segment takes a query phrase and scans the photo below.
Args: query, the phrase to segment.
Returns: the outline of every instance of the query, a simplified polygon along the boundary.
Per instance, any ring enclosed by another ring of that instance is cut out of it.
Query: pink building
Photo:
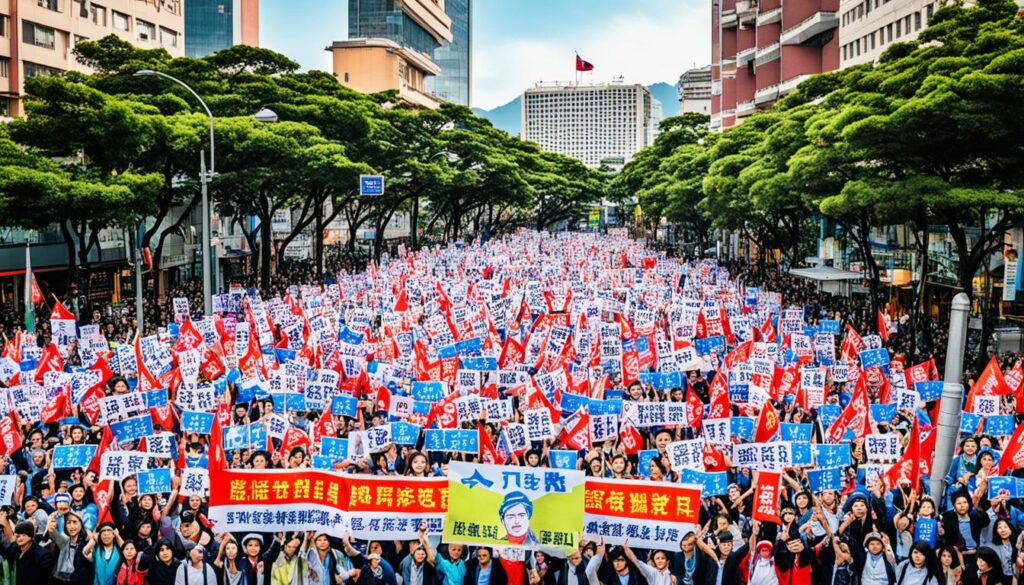
[[[712,67],[711,128],[719,131],[734,125],[757,110],[771,107],[777,99],[789,92],[808,76],[839,68],[839,44],[837,38],[839,0],[712,0]]]

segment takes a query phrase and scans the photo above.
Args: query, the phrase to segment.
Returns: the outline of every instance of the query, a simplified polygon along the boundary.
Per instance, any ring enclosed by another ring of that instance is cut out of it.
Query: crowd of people
[[[850,450],[841,486],[815,490],[806,465],[785,470],[775,521],[754,520],[758,470],[732,464],[727,447],[719,464],[729,479],[725,492],[702,494],[699,522],[672,550],[647,550],[590,539],[563,553],[445,543],[425,526],[410,540],[360,540],[323,533],[287,531],[231,534],[210,521],[205,495],[180,495],[182,470],[209,464],[209,434],[183,431],[179,408],[163,428],[175,434],[178,456],[151,460],[149,467],[169,467],[174,477],[169,493],[142,493],[133,475],[114,482],[106,502],[97,495],[102,476],[95,461],[81,468],[55,468],[52,460],[55,446],[109,443],[110,429],[82,404],[64,404],[62,415],[51,422],[23,417],[12,390],[40,384],[22,362],[20,380],[3,380],[18,446],[0,458],[0,475],[16,477],[0,511],[0,582],[21,585],[60,583],[103,585],[239,584],[250,585],[350,584],[355,585],[976,585],[1016,584],[1024,569],[1024,493],[988,489],[989,481],[1004,471],[999,461],[1011,438],[1008,433],[988,434],[984,425],[963,430],[943,494],[930,494],[926,475],[892,482],[874,473],[862,433],[839,442]],[[311,367],[325,367],[326,358],[305,356],[313,315],[335,316],[332,327],[356,330],[373,340],[362,359],[390,363],[396,379],[423,379],[410,341],[381,348],[399,330],[436,342],[435,316],[443,313],[455,339],[481,334],[487,339],[482,353],[502,361],[510,338],[521,344],[525,355],[512,366],[539,375],[527,338],[544,315],[565,312],[575,332],[567,343],[579,343],[579,329],[617,322],[625,334],[674,343],[671,316],[682,299],[717,300],[721,316],[750,323],[746,330],[725,330],[726,346],[702,354],[674,387],[657,387],[582,354],[565,360],[569,369],[590,368],[587,394],[636,402],[684,402],[693,394],[707,410],[723,387],[737,348],[774,344],[778,365],[835,363],[851,357],[835,347],[855,336],[875,337],[875,318],[867,307],[770,270],[664,258],[624,238],[526,233],[480,246],[452,247],[401,258],[363,272],[335,274],[316,284],[310,270],[283,271],[262,300],[273,327],[264,355],[282,347]],[[699,421],[636,428],[643,449],[657,452],[645,462],[617,436],[580,449],[578,466],[590,477],[680,482],[665,449],[673,442],[700,436]],[[97,325],[112,352],[87,352],[79,339],[59,347],[65,372],[80,372],[102,358],[115,370],[105,377],[101,392],[106,398],[136,391],[138,372],[120,371],[113,358],[116,346],[136,343],[133,317],[96,308],[78,315],[78,326]],[[430,451],[420,442],[335,461],[336,473],[423,477],[444,476],[451,461],[480,461],[479,455]],[[830,375],[819,404],[774,382],[768,403],[784,423],[813,424],[813,443],[829,443],[830,426],[821,419],[822,404],[850,405],[857,380],[836,380]],[[194,320],[249,321],[254,341],[263,324],[255,322],[249,300],[237,315],[202,316],[201,286],[192,281],[146,304],[147,334],[163,327],[159,342],[170,348],[182,322],[171,299],[186,298]],[[226,370],[217,393],[230,404],[232,426],[266,422],[276,409],[269,396],[241,397],[240,365],[227,335],[219,329],[211,348]],[[228,451],[227,466],[233,469],[309,469],[320,445],[308,440],[293,446],[275,438],[268,445]],[[797,359],[780,323],[781,314],[796,310],[807,328],[833,319],[842,325],[834,346]],[[895,410],[892,419],[869,421],[872,433],[898,433],[902,449],[936,425],[934,400]],[[886,344],[892,360],[886,376],[862,376],[873,404],[887,400],[881,388],[935,355],[909,355],[896,319]],[[357,416],[330,416],[335,437],[388,423],[390,413],[380,411],[373,391],[382,379],[346,386],[360,398]],[[563,446],[557,434],[509,457],[506,465],[548,467],[552,450]],[[46,315],[40,315],[38,338],[10,326],[4,333],[4,357],[25,353],[19,343],[53,344]],[[1018,360],[1008,355],[1001,362],[1009,392],[1000,394],[1000,415],[1015,414]],[[324,412],[285,412],[290,425],[310,437]],[[760,409],[732,400],[727,415],[757,417]],[[503,425],[482,424],[491,442],[499,442]],[[658,315],[651,328],[633,320],[646,309]],[[511,390],[516,422],[526,395]],[[514,299],[505,317],[495,317],[502,298]],[[264,363],[262,376],[272,377],[284,364]],[[40,387],[47,413],[56,394]],[[424,362],[437,358],[437,349],[428,340]],[[978,375],[966,371],[964,383],[969,389]],[[180,375],[169,388],[172,406]],[[482,421],[459,421],[467,429]],[[139,449],[135,440],[119,447]]]

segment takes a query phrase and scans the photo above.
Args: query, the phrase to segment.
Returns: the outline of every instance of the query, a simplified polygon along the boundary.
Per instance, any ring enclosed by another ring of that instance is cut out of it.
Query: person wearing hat
[[[0,538],[0,552],[6,561],[9,575],[5,581],[14,585],[39,585],[49,582],[53,569],[55,560],[49,552],[35,541],[35,527],[32,522],[22,521],[12,528],[6,511],[0,509],[0,527],[2,531]]]
[[[466,573],[462,585],[508,585],[508,577],[502,564],[495,559],[492,549],[488,547],[478,547],[475,556],[466,562]],[[373,585],[365,583],[360,579],[359,585]],[[592,580],[591,585],[597,585]]]
[[[845,515],[838,529],[838,533],[854,542],[863,542],[864,537],[869,533],[878,531],[882,529],[886,519],[886,513],[884,502],[871,497],[863,491],[857,490],[851,494],[843,508]]]
[[[65,583],[87,585],[91,585],[94,576],[93,565],[85,555],[85,550],[90,543],[85,531],[82,519],[75,513],[70,511],[63,515],[63,530],[58,529],[58,513],[51,514],[47,527],[47,532],[57,546],[59,552],[52,576],[51,581],[57,583]]]
[[[121,555],[116,542],[117,536],[115,527],[112,523],[104,522],[98,528],[96,533],[85,547],[83,553],[88,561],[93,563],[95,576],[93,585],[114,585],[114,579],[121,560]]]
[[[866,535],[862,547],[851,543],[850,550],[854,559],[855,573],[861,576],[861,585],[887,585],[895,583],[895,557],[887,535],[879,532],[871,532]]]
[[[412,550],[398,565],[405,585],[437,585],[437,573],[435,567],[436,560],[434,552],[430,547],[426,535],[426,522],[421,522],[419,527],[418,540],[410,542]]]
[[[246,583],[250,585],[267,585],[270,581],[270,568],[280,553],[281,543],[284,537],[283,533],[278,533],[277,537],[271,540],[271,544],[264,549],[264,540],[261,535],[254,533],[248,533],[241,540],[242,549],[244,554],[243,565],[246,577]]]
[[[526,547],[538,545],[539,542],[529,525],[533,510],[533,503],[525,493],[517,491],[507,493],[499,509],[499,517],[506,531],[506,537],[509,543]]]
[[[341,585],[357,574],[349,557],[332,548],[329,535],[325,533],[316,533],[311,531],[307,535],[305,554],[308,576],[308,582],[326,585]]]
[[[988,514],[974,508],[967,492],[961,490],[951,494],[952,509],[943,513],[941,517],[941,528],[940,547],[947,544],[957,547],[964,559],[964,580],[968,583],[976,582],[977,566],[977,551],[980,544],[982,530],[989,524],[991,520]]]

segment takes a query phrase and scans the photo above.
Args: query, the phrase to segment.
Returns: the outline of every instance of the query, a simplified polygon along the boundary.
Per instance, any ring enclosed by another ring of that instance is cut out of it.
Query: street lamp
[[[278,115],[273,111],[268,108],[264,107],[254,114],[254,118],[258,121],[264,123],[273,123],[278,121]]]
[[[410,214],[410,251],[414,251],[418,249],[418,225],[419,203],[419,195],[413,196],[413,203],[412,210]],[[457,162],[460,158],[458,154],[447,150],[442,150],[427,157],[425,162],[429,162],[438,157],[444,156],[450,164]],[[411,172],[406,175],[411,176]]]
[[[207,105],[199,95],[189,86],[179,79],[161,72],[152,70],[139,70],[132,75],[139,77],[148,76],[158,76],[176,83],[184,88],[196,98],[205,111],[209,119],[209,141],[210,163],[208,172],[205,167],[205,161],[201,156],[201,174],[200,172],[202,203],[202,239],[203,253],[202,258],[204,311],[204,315],[212,315],[211,252],[211,225],[210,206],[208,192],[208,183],[215,174],[214,118]]]

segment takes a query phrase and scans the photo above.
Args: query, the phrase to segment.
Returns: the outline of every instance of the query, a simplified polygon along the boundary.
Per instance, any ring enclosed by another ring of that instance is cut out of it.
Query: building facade
[[[445,11],[445,0],[349,0],[349,40],[335,42],[326,49],[332,52],[333,72],[340,82],[347,87],[365,93],[396,90],[403,101],[417,107],[438,108],[442,102],[427,90],[426,78],[437,75],[442,71],[432,60],[433,53],[447,43],[453,42],[452,19]]]
[[[690,69],[681,75],[676,85],[679,101],[679,114],[690,113],[697,113],[710,116],[711,112],[712,81],[711,76],[711,65],[705,67]]]
[[[433,52],[433,61],[440,69],[440,73],[426,79],[426,90],[444,101],[467,106],[471,106],[471,55],[472,33],[471,26],[472,0],[445,0],[445,12],[451,19],[452,42],[446,41]]]
[[[787,94],[810,75],[837,69],[839,65],[838,16],[840,0],[713,0],[712,9],[711,128],[719,130],[735,125],[757,110],[771,107],[777,99]]]
[[[113,34],[141,48],[164,48],[174,57],[184,56],[185,25],[181,0],[106,0],[99,2],[84,0],[0,0],[0,117],[16,117],[22,115],[21,97],[24,91],[24,79],[39,75],[50,75],[70,70],[88,72],[87,68],[77,62],[72,51],[77,43],[97,39]]]
[[[874,62],[893,42],[905,42],[915,40],[921,31],[928,23],[940,3],[936,0],[842,0],[840,4],[840,23],[839,30],[840,52],[840,66],[844,68],[850,66]]]
[[[592,167],[597,167],[605,160],[621,160],[626,163],[636,152],[652,143],[652,98],[647,88],[639,84],[576,84],[567,82],[537,83],[524,93],[521,106],[522,138],[539,144],[543,149],[573,157]]]
[[[259,0],[184,0],[185,10],[185,52],[187,56],[199,58],[238,44],[253,46],[259,46]]]

